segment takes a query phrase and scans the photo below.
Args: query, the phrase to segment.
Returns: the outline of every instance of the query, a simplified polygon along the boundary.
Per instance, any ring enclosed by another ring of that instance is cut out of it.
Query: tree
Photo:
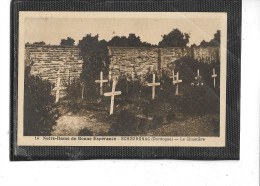
[[[41,42],[34,42],[33,44],[41,45],[45,45],[46,43],[43,41],[39,41]]]
[[[31,67],[27,66],[25,70],[24,94],[24,136],[37,136],[50,135],[52,130],[52,126],[56,125],[56,121],[60,115],[58,111],[54,102],[56,98],[51,94],[52,88],[51,89],[52,84],[47,80],[43,80],[37,76],[31,76],[30,73]]]
[[[128,37],[122,36],[123,37],[116,36],[114,37],[108,42],[108,46],[125,47],[146,47],[153,46],[150,43],[144,42],[141,41],[139,36],[134,35],[136,34],[130,33]]]
[[[206,47],[207,46],[212,46],[219,47],[220,45],[220,30],[216,30],[218,31],[214,34],[214,38],[212,39],[208,42],[204,41],[206,40],[201,41],[200,46]]]
[[[163,38],[162,41],[159,42],[159,46],[162,47],[185,47],[189,42],[189,38],[190,38],[189,34],[185,33],[183,33],[178,29],[173,29],[171,32],[166,35],[163,35],[162,38]]]
[[[60,45],[62,45],[73,46],[75,42],[75,40],[70,37],[67,37],[67,39],[62,39]]]
[[[88,98],[90,98],[96,95],[95,89],[96,85],[95,80],[100,77],[99,76],[100,71],[103,71],[105,76],[108,74],[109,62],[107,44],[108,43],[104,40],[99,41],[98,37],[100,37],[98,35],[92,36],[91,34],[87,34],[81,41],[80,39],[78,46],[80,47],[81,51],[80,53],[83,59],[83,64],[81,76],[81,80],[83,83],[85,88],[85,92]]]

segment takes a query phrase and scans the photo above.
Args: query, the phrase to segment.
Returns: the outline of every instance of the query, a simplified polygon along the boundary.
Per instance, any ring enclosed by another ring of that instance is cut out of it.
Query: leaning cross
[[[176,93],[174,94],[178,95],[178,84],[183,82],[181,81],[183,80],[179,79],[179,73],[178,71],[176,75],[173,74],[174,77],[176,77],[176,78],[173,82],[174,86],[176,83]],[[174,71],[173,70],[173,72],[174,72]],[[173,79],[174,79],[174,78],[173,78]]]
[[[151,83],[146,84],[149,86],[152,86],[152,98],[154,101],[155,97],[155,86],[159,86],[160,84],[161,83],[156,83],[155,80],[155,74],[153,74],[153,82]]]
[[[214,89],[216,85],[215,77],[216,79],[217,75],[215,72],[215,68],[213,68],[213,72],[212,77],[214,80]]]
[[[95,80],[96,83],[100,83],[100,95],[103,95],[103,83],[108,82],[108,80],[103,80],[103,73],[101,70],[100,75],[100,80]]]
[[[198,86],[202,85],[201,86],[203,85],[202,78],[200,75],[199,68],[197,71],[197,76],[194,78],[198,81],[197,86]]]
[[[113,114],[114,106],[114,96],[116,95],[120,95],[121,93],[121,91],[115,91],[116,83],[118,82],[114,81],[113,80],[112,91],[113,92],[104,93],[104,96],[111,96],[110,112],[110,116],[111,115]]]

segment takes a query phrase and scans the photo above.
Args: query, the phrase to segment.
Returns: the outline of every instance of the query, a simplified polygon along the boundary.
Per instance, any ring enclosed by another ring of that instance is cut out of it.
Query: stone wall
[[[80,56],[80,51],[78,47],[72,46],[63,46],[45,45],[25,44],[25,67],[31,64],[31,74],[40,76],[43,79],[48,79],[50,82],[55,83],[57,82],[58,70],[60,73],[61,83],[66,83],[70,80],[77,78],[79,78],[82,68],[83,61]]]
[[[150,47],[109,47],[110,65],[110,69],[112,73],[113,78],[123,75],[133,76],[133,74],[140,76],[145,75],[149,70],[160,71],[164,69],[169,69],[173,66],[175,61],[181,58],[186,57],[192,58],[200,61],[206,63],[211,63],[219,59],[219,47],[170,47],[166,48]]]
[[[175,61],[183,57],[189,57],[205,63],[210,63],[219,60],[219,47],[170,47],[166,48],[150,47],[108,47],[110,60],[110,69],[112,72],[112,79],[121,75],[136,76],[144,76],[149,70],[158,71],[160,72],[163,69],[171,69]],[[80,55],[80,48],[73,46],[62,46],[44,45],[26,44],[25,49],[26,47],[25,62],[26,66],[33,63],[31,71],[31,75],[38,75],[44,79],[47,79],[56,84],[58,72],[60,69],[61,79],[64,83],[75,78],[79,78],[82,68],[83,61]]]

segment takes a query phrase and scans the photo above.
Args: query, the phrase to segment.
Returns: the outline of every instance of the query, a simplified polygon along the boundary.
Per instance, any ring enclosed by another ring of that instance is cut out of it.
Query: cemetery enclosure
[[[31,65],[31,75],[38,75],[43,79],[47,79],[51,82],[57,84],[52,89],[54,94],[56,94],[56,101],[59,108],[66,107],[70,109],[63,113],[54,128],[53,134],[64,135],[59,130],[63,131],[63,127],[68,127],[72,127],[67,120],[71,120],[77,129],[83,129],[79,127],[95,128],[91,133],[96,134],[94,131],[100,131],[96,128],[106,128],[103,135],[194,135],[219,136],[219,100],[215,99],[201,88],[195,88],[198,86],[187,86],[187,81],[183,80],[183,73],[180,78],[179,70],[173,68],[174,62],[179,59],[186,57],[190,59],[195,59],[204,64],[210,64],[219,60],[219,48],[215,47],[173,47],[169,48],[147,47],[109,47],[110,68],[110,73],[108,76],[101,73],[96,74],[99,79],[93,79],[93,86],[96,86],[96,99],[92,100],[74,100],[70,102],[75,106],[66,104],[66,100],[59,100],[59,91],[64,90],[62,82],[67,82],[73,78],[77,79],[81,75],[83,62],[80,55],[80,49],[77,47],[44,45],[36,45],[26,44],[26,56],[25,65]],[[112,81],[110,80],[121,75],[130,75],[145,76],[149,70],[154,70],[157,74],[150,74],[146,84],[142,84],[138,81],[124,82],[119,77],[119,82]],[[157,75],[165,69],[171,70],[170,76],[163,80]],[[219,78],[219,71],[215,72],[212,68],[208,71],[213,75],[209,75],[213,87],[213,79]],[[200,80],[201,77],[198,69],[197,76],[190,75],[199,87],[202,83]],[[207,109],[203,108],[201,113],[189,113],[185,115],[183,112],[197,112],[198,106],[206,104]],[[68,128],[68,135],[70,131],[79,132],[71,128]],[[218,92],[219,88],[214,85],[214,91]],[[78,121],[81,126],[76,127]],[[77,112],[83,112],[83,115],[78,114]],[[165,83],[170,79],[170,84]],[[92,118],[88,118],[91,112]],[[95,121],[98,125],[94,125]]]
[[[112,72],[112,78],[122,75],[133,75],[133,73],[138,76],[145,75],[150,70],[160,70],[171,67],[176,60],[186,57],[197,60],[203,63],[210,63],[218,61],[220,53],[218,47],[169,47],[165,48],[151,47],[108,47],[109,52],[110,64],[109,68]],[[80,55],[80,49],[75,46],[59,46],[49,45],[27,44],[25,46],[25,66],[31,65],[31,75],[40,75],[40,78],[47,79],[53,83],[56,83],[57,79],[57,73],[60,69],[61,77],[65,82],[70,78],[78,78],[82,70],[83,61]]]

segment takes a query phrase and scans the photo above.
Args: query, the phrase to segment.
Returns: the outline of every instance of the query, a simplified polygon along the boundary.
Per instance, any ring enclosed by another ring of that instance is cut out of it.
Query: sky
[[[108,41],[115,36],[127,36],[131,33],[135,33],[144,42],[148,42],[152,44],[158,44],[158,42],[162,40],[162,35],[167,34],[175,28],[178,28],[181,32],[190,34],[190,41],[188,45],[196,44],[199,45],[202,40],[209,41],[213,38],[217,30],[220,30],[221,24],[221,20],[212,18],[182,18],[25,18],[25,31],[24,36],[25,42],[33,43],[36,42],[43,41],[47,44],[55,45],[59,45],[61,40],[70,37],[74,39],[76,45],[86,34],[99,35],[100,40],[104,39]]]

